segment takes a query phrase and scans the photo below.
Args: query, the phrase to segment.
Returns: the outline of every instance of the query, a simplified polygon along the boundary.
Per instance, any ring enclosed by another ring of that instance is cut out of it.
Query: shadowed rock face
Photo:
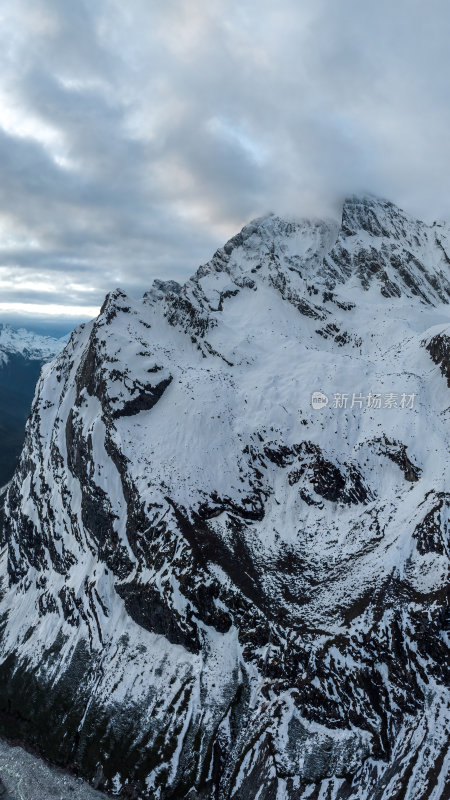
[[[443,799],[448,719],[446,650],[443,637],[448,559],[448,390],[445,378],[431,363],[445,364],[449,319],[448,229],[415,222],[391,204],[371,198],[351,198],[344,206],[342,223],[285,221],[272,216],[250,224],[183,285],[159,281],[137,302],[118,289],[107,296],[98,319],[78,329],[39,383],[19,467],[4,499],[2,522],[0,677],[0,728],[121,797],[288,800],[367,798]],[[319,390],[328,398],[321,410],[311,408],[311,394]]]
[[[431,357],[435,364],[439,365],[442,373],[447,380],[447,384],[450,389],[450,335],[444,334],[438,334],[430,339],[427,345],[427,349],[430,353]]]

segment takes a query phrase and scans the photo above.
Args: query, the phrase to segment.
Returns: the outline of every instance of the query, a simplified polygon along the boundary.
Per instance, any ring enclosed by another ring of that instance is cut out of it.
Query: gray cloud
[[[352,0],[279,1],[171,0],[98,0],[97,4],[78,0],[17,0],[4,11],[0,25],[0,277],[0,301],[89,305],[100,303],[105,292],[117,284],[137,295],[148,287],[154,277],[185,278],[230,235],[251,218],[271,211],[297,216],[337,213],[344,194],[368,190],[386,196],[424,219],[450,217],[450,203],[445,174],[450,155],[449,48],[450,8],[445,0],[363,3]]]

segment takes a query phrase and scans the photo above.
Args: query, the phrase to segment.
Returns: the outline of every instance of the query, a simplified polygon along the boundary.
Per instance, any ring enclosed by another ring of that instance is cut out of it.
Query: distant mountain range
[[[450,429],[450,225],[419,222],[385,200],[353,196],[344,203],[341,222],[286,219],[271,215],[254,221],[224,245],[184,285],[156,280],[141,300],[117,290],[108,295],[97,319],[75,329],[65,349],[44,370],[37,388],[21,457],[0,512],[0,733],[38,748],[52,761],[72,768],[117,797],[168,800],[439,800],[448,799],[449,663],[445,629],[448,600]]]
[[[23,442],[25,431],[25,424],[30,410],[35,388],[42,366],[62,350],[67,342],[67,336],[60,339],[39,335],[23,328],[18,329],[8,325],[0,324],[0,488],[11,479]]]

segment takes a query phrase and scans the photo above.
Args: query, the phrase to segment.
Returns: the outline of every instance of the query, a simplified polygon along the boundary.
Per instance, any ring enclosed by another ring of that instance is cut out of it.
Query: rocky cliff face
[[[448,765],[447,641],[445,635],[449,500],[449,433],[448,342],[450,334],[450,227],[418,223],[390,204],[370,198],[350,198],[344,206],[341,226],[332,222],[286,221],[272,216],[253,222],[223,247],[184,286],[158,280],[140,302],[117,290],[107,296],[98,319],[76,330],[64,352],[42,371],[21,461],[4,501],[1,612],[0,727],[90,778],[96,786],[128,798],[327,800],[444,800]],[[321,407],[312,408],[312,392],[321,392]]]

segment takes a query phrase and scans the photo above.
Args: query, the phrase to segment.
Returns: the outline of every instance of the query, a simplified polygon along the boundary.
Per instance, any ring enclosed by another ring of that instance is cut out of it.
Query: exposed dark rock
[[[447,379],[447,384],[450,389],[450,336],[443,333],[435,336],[428,342],[426,348],[435,364],[439,365],[443,376]]]
[[[450,497],[442,493],[436,494],[436,501],[431,510],[426,513],[424,517],[415,528],[413,536],[417,541],[417,548],[421,554],[433,552],[444,554],[447,550],[449,546],[449,535],[448,524],[445,519],[448,518],[450,507]]]
[[[127,612],[135,622],[148,630],[166,637],[170,642],[184,646],[188,650],[195,653],[200,652],[200,644],[195,627],[188,628],[189,615],[184,618],[169,609],[167,605],[156,590],[151,587],[140,585],[136,582],[117,584],[117,593],[124,599]]]
[[[130,400],[124,403],[123,407],[115,411],[113,417],[127,416],[131,416],[145,410],[149,410],[154,407],[172,381],[172,376],[163,380],[159,383],[155,385],[148,384],[142,387],[138,385],[136,387],[138,394]]]
[[[406,480],[410,482],[416,482],[420,477],[422,470],[410,460],[407,454],[407,446],[400,442],[392,441],[389,440],[385,437],[382,443],[381,452],[385,455],[392,461],[398,465],[402,471]]]

